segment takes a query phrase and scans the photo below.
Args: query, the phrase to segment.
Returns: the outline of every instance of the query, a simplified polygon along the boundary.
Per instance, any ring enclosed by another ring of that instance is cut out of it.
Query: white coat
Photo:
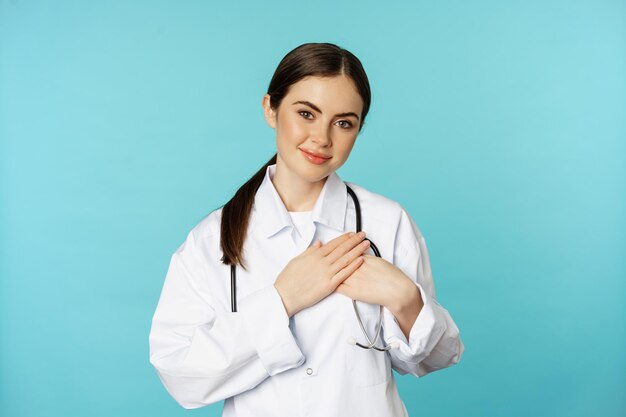
[[[291,217],[301,219],[304,213],[289,214],[272,183],[276,165],[270,165],[255,198],[243,253],[250,271],[237,267],[237,312],[231,312],[230,266],[221,263],[220,236],[221,208],[210,213],[191,230],[182,245],[173,253],[153,320],[149,338],[150,360],[169,394],[184,408],[193,409],[224,400],[223,417],[362,416],[407,416],[406,409],[398,394],[392,368],[402,375],[409,373],[417,377],[457,363],[464,350],[458,329],[447,310],[436,301],[430,262],[424,238],[417,226],[400,204],[348,181],[360,200],[363,230],[378,248],[383,258],[400,268],[419,288],[424,304],[410,332],[408,342],[391,312],[384,307],[383,338],[386,344],[395,344],[396,348],[384,352],[358,347],[346,341],[352,337],[363,344],[367,343],[358,324],[350,298],[335,292],[289,319],[274,282],[287,263],[317,239],[325,243],[346,232],[356,230],[355,207],[336,171],[329,176],[310,214],[309,227],[300,227],[304,236],[299,238]],[[358,301],[357,306],[369,335],[373,338],[378,320],[379,306]]]

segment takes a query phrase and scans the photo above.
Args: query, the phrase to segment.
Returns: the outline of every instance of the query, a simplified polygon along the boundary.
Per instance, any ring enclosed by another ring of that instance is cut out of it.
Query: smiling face
[[[263,104],[266,120],[270,126],[276,130],[277,160],[276,175],[288,176],[304,183],[317,183],[342,166],[349,156],[358,134],[363,102],[352,80],[344,75],[330,77],[307,77],[292,85],[277,109],[271,109],[269,105],[270,96],[266,94],[263,99]]]

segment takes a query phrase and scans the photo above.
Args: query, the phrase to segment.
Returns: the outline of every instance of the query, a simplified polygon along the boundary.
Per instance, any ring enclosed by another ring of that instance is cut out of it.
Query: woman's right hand
[[[338,285],[350,276],[361,264],[363,260],[362,255],[369,247],[369,240],[364,240],[366,234],[357,234],[350,232],[339,236],[323,246],[318,239],[308,248],[289,262],[278,276],[274,284],[282,300],[289,317],[304,309],[317,303],[334,291]]]

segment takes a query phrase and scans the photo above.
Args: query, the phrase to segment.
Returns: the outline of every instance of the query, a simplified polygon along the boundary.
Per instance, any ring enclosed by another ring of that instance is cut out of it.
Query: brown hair
[[[278,108],[291,85],[308,76],[332,76],[345,75],[353,80],[364,104],[362,110],[359,128],[360,132],[370,107],[371,95],[368,78],[358,58],[348,51],[334,44],[328,43],[305,43],[290,51],[280,62],[270,82],[267,92],[270,96],[270,106],[273,110]],[[239,188],[231,200],[224,205],[222,210],[220,246],[223,253],[221,260],[226,265],[240,265],[246,270],[242,254],[242,250],[245,239],[251,211],[256,193],[264,178],[268,166],[276,163],[277,153],[270,160]]]

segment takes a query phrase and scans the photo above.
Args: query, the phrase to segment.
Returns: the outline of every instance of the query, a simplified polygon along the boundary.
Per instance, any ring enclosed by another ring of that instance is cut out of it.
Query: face
[[[271,109],[269,105],[270,96],[266,94],[263,99],[263,104],[266,120],[270,126],[276,130],[277,156],[277,172],[284,172],[288,175],[294,175],[307,182],[316,182],[325,178],[344,164],[350,153],[358,134],[363,102],[352,80],[345,75],[330,77],[307,77],[292,85],[277,109]]]

